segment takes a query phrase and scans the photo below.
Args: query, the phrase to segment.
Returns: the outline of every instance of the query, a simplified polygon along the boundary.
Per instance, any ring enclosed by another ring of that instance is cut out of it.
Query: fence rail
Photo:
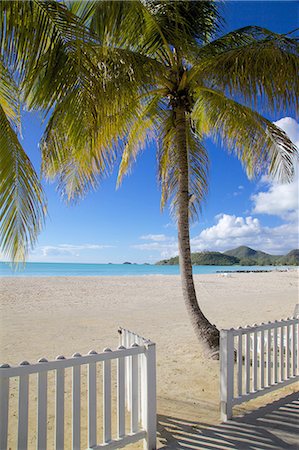
[[[65,443],[65,369],[69,368],[72,372],[72,418],[72,450],[81,450],[81,405],[82,391],[81,372],[82,366],[87,366],[87,414],[88,418],[87,433],[88,449],[108,449],[121,448],[128,444],[144,439],[144,449],[154,450],[156,446],[156,388],[155,365],[155,344],[138,336],[138,340],[132,337],[137,335],[124,329],[120,329],[121,343],[117,350],[105,349],[101,354],[91,350],[88,355],[83,356],[76,352],[70,359],[60,355],[53,362],[43,358],[33,365],[24,360],[19,366],[11,367],[5,363],[0,368],[0,450],[7,450],[8,446],[10,382],[13,378],[18,378],[18,403],[17,450],[24,450],[28,449],[29,409],[29,401],[30,379],[35,376],[37,380],[37,422],[36,449],[43,450],[47,449],[47,430],[48,376],[50,372],[55,374],[55,450],[63,450]],[[103,442],[98,444],[98,428],[97,399],[99,383],[97,378],[99,365],[102,365],[103,411],[103,423],[100,424],[103,431]],[[116,412],[112,406],[112,379],[111,364],[113,360],[116,365]],[[130,426],[126,428],[126,410],[130,410]],[[112,432],[112,422],[115,418],[116,425],[116,436]]]
[[[220,385],[221,407],[221,418],[225,421],[232,417],[232,406],[239,404],[294,382],[299,378],[298,326],[299,322],[298,317],[284,320],[260,324],[237,329],[221,330],[220,337]]]

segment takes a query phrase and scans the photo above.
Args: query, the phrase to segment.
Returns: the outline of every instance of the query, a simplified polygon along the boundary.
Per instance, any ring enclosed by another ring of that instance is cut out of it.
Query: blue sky
[[[138,263],[153,262],[177,253],[176,228],[167,210],[162,214],[160,210],[160,192],[157,184],[155,148],[153,144],[141,155],[130,176],[126,177],[120,189],[116,190],[116,169],[111,177],[103,181],[97,192],[92,192],[77,206],[67,206],[61,202],[53,184],[44,184],[48,202],[49,215],[36,247],[30,254],[29,261],[121,263],[127,260]],[[249,181],[238,161],[212,142],[206,141],[211,161],[209,183],[210,187],[208,196],[199,221],[191,226],[192,250],[217,250],[222,251],[241,245],[246,245],[276,254],[283,253],[298,246],[297,222],[298,216],[298,184],[295,180],[291,185],[280,186],[272,183],[264,177],[259,180]],[[235,1],[224,4],[224,13],[226,21],[225,32],[248,25],[258,25],[280,33],[285,33],[298,27],[298,3],[285,1],[259,1],[255,2],[241,1]],[[24,113],[23,132],[23,145],[38,170],[40,161],[38,143],[43,131],[41,120],[37,114]],[[268,116],[273,121],[277,121],[295,143],[299,143],[299,125],[289,111],[282,116]]]

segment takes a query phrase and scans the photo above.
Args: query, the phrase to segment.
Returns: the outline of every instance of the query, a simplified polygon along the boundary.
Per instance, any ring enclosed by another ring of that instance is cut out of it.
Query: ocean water
[[[0,277],[30,277],[75,276],[134,276],[157,275],[179,275],[179,266],[161,266],[141,264],[91,264],[69,263],[28,263],[23,267],[15,269],[10,265],[0,261]],[[240,270],[247,270],[256,271],[261,270],[265,271],[270,270],[284,270],[289,268],[286,266],[193,266],[193,274],[212,274],[221,271],[226,272]]]

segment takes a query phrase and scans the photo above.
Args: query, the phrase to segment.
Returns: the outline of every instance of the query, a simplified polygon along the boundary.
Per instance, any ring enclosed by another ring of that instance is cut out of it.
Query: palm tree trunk
[[[213,359],[219,359],[219,332],[215,325],[212,325],[202,312],[198,304],[194,284],[192,271],[191,256],[189,226],[189,184],[188,161],[188,154],[186,142],[186,114],[183,106],[176,108],[176,121],[178,158],[179,174],[178,211],[178,234],[179,256],[180,270],[183,293],[184,301],[194,329],[197,336],[206,354]]]

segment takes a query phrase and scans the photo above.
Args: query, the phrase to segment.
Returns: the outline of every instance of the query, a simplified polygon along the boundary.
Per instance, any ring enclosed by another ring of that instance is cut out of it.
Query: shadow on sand
[[[230,421],[217,425],[213,425],[170,417],[162,415],[158,416],[158,437],[162,446],[163,450],[170,449],[250,449],[254,450],[289,449],[299,449],[299,397],[298,393],[293,393],[279,400],[258,409],[241,417],[237,417]]]

